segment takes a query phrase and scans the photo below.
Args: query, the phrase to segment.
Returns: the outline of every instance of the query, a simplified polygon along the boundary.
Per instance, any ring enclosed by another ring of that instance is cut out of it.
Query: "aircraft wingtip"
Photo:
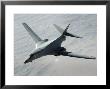
[[[22,24],[26,24],[24,21]]]
[[[96,58],[97,57],[91,56],[91,59],[95,60]]]
[[[78,37],[82,39],[84,37]]]

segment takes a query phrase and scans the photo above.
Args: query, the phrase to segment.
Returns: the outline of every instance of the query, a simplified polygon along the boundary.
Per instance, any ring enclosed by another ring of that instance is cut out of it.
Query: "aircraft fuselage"
[[[63,42],[65,40],[65,36],[62,37],[61,35],[59,38],[49,41],[46,42],[42,44],[35,48],[37,49],[33,50],[35,51],[31,53],[29,59],[26,61],[28,62],[41,57],[44,56],[48,55],[52,55],[59,56],[61,51],[67,50],[63,47],[61,47],[62,40]]]

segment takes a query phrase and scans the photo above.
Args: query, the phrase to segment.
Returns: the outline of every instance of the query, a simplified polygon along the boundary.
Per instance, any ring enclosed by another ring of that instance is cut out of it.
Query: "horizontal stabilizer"
[[[64,30],[60,27],[58,25],[54,24],[55,28],[62,34],[68,36],[78,38],[83,38],[74,34],[72,34],[68,32],[67,31],[70,25],[70,24],[67,26],[65,30]]]
[[[66,32],[65,35],[68,36],[77,38],[81,38],[83,37],[77,36],[77,35]]]
[[[53,24],[58,31],[62,34],[63,34],[64,30],[62,28],[55,24]]]

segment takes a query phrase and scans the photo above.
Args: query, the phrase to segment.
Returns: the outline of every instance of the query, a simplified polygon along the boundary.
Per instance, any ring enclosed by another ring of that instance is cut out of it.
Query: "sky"
[[[14,17],[14,75],[17,76],[96,76],[97,74],[97,58],[96,60],[79,58],[70,57],[60,56],[47,55],[32,61],[32,62],[25,64],[24,63],[25,60],[29,58],[29,56],[33,51],[35,48],[35,43],[32,39],[31,37],[23,26],[22,23],[27,23],[38,36],[42,39],[47,39],[51,40],[57,38],[61,35],[58,31],[54,26],[53,24],[56,24],[62,28],[65,29],[68,24],[70,24],[68,31],[69,32],[77,35],[83,37],[82,39],[73,38],[71,37],[67,37],[66,41],[63,42],[62,45],[64,47],[68,50],[66,51],[72,52],[76,54],[83,54],[89,56],[93,56],[97,57],[97,15],[95,14],[15,14]]]

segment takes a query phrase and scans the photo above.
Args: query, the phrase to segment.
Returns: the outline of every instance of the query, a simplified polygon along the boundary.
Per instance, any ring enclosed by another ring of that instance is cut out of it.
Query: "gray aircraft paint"
[[[35,43],[26,31],[22,25],[22,22],[27,22],[25,23],[30,24],[30,26],[34,32],[39,35],[42,39],[47,39],[51,40],[57,38],[60,34],[55,28],[52,24],[56,24],[64,28],[68,25],[67,24],[71,23],[70,27],[68,31],[72,33],[74,33],[84,38],[82,39],[78,39],[69,37],[65,38],[67,39],[64,43],[63,41],[63,46],[69,51],[82,54],[97,56],[96,54],[97,44],[96,40],[97,36],[97,15],[93,14],[85,14],[71,15],[73,14],[65,15],[62,14],[60,15],[55,14],[51,15],[52,14],[48,15],[49,14],[44,15],[38,14],[40,15],[35,15],[29,14],[31,15],[16,14],[14,17],[14,37],[14,62],[14,74],[20,76],[22,75],[27,76],[25,75],[31,76],[29,75],[39,76],[48,75],[46,76],[57,75],[55,76],[62,75],[62,76],[65,75],[81,76],[96,75],[97,73],[97,60],[86,60],[82,59],[74,58],[59,56],[58,57],[52,56],[45,56],[41,58],[35,60],[31,63],[24,65],[24,61],[28,58],[30,53],[34,50],[35,46]]]

